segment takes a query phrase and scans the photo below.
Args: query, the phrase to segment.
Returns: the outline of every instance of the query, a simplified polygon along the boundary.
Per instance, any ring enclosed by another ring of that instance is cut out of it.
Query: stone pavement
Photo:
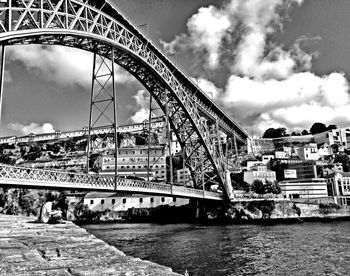
[[[169,268],[147,261],[127,256],[121,251],[88,233],[85,229],[80,228],[71,222],[60,224],[51,225],[32,222],[36,219],[27,217],[0,215],[0,275],[48,275],[52,276],[59,275],[84,275],[88,276],[95,275],[146,276],[155,276],[180,275],[175,273]]]

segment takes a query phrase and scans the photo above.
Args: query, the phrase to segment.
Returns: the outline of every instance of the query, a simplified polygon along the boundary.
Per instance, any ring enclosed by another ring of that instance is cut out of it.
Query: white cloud
[[[46,123],[40,124],[33,122],[27,125],[22,124],[18,122],[14,122],[16,123],[9,123],[7,127],[12,130],[19,132],[22,135],[27,135],[31,133],[37,134],[46,133],[50,133],[54,132],[54,129],[52,124],[50,123]]]
[[[136,102],[136,106],[137,110],[130,118],[131,122],[135,123],[137,122],[141,122],[147,119],[148,121],[149,117],[149,105],[150,97],[148,93],[144,90],[140,90],[132,97],[134,98]]]
[[[343,73],[335,73],[325,76],[317,76],[309,72],[303,73],[295,73],[285,80],[273,80],[259,81],[245,77],[231,76],[226,87],[222,100],[230,109],[238,111],[242,120],[249,124],[252,129],[258,127],[262,133],[269,127],[278,127],[283,126],[291,129],[302,128],[309,129],[314,122],[322,122],[328,124],[343,124],[350,123],[350,115],[346,110],[350,108],[349,85]]]
[[[171,51],[186,51],[191,50],[195,53],[206,51],[204,58],[209,68],[222,71],[224,66],[229,73],[224,89],[218,88],[214,83],[199,77],[199,86],[206,92],[215,92],[215,99],[224,104],[229,114],[235,113],[244,123],[248,130],[259,131],[261,135],[268,127],[285,127],[289,129],[305,128],[309,129],[312,124],[319,121],[328,124],[336,124],[343,126],[350,123],[350,113],[349,85],[343,72],[334,72],[323,76],[319,76],[311,72],[313,58],[317,57],[317,53],[308,53],[302,50],[303,43],[307,43],[310,39],[302,35],[288,50],[284,45],[279,45],[270,41],[270,37],[278,30],[283,30],[283,22],[291,8],[302,4],[304,0],[231,0],[220,7],[211,6],[199,9],[187,22],[188,33],[179,35],[169,43],[163,42],[165,49]],[[219,28],[212,23],[218,18],[224,22]],[[316,37],[311,39],[316,40],[321,38]]]
[[[219,88],[212,82],[206,79],[202,78],[191,78],[192,81],[199,86],[199,88],[209,96],[209,98],[214,99],[216,99],[219,94],[222,93],[223,89]]]
[[[60,46],[25,45],[8,47],[8,56],[10,61],[20,61],[27,70],[33,70],[38,76],[47,80],[52,81],[63,87],[71,87],[77,85],[85,87],[91,87],[91,81],[93,58],[92,53],[78,49]],[[117,65],[115,68],[115,83],[122,83],[136,81],[133,76]]]
[[[290,51],[285,51],[279,46],[275,46],[270,50],[268,49],[267,36],[275,32],[277,28],[282,26],[282,20],[280,16],[280,9],[287,10],[295,3],[300,4],[304,1],[298,0],[232,0],[219,8],[213,6],[203,7],[187,21],[187,26],[188,34],[181,34],[175,37],[175,39],[169,43],[161,41],[166,51],[171,52],[178,50],[186,50],[191,49],[195,52],[204,52],[207,66],[211,69],[215,69],[221,66],[220,59],[224,53],[229,53],[230,57],[234,59],[231,69],[233,73],[244,75],[257,78],[284,78],[289,76],[295,68],[306,68],[310,66],[310,59],[311,55],[300,50],[299,40]]]

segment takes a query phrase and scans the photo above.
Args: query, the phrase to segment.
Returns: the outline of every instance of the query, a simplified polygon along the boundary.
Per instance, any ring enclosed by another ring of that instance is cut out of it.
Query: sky
[[[229,0],[222,1],[206,0],[110,0],[126,17],[146,35],[184,72],[207,93],[231,116],[242,124],[249,134],[260,135],[268,128],[286,127],[288,132],[309,129],[315,121],[345,127],[350,126],[349,76],[350,72],[350,2],[346,0]],[[80,129],[88,124],[91,83],[92,55],[84,51],[58,46],[27,45],[23,46],[8,46],[6,52],[5,79],[0,130],[0,136],[18,135],[76,129]],[[148,118],[149,93],[132,76],[119,67],[116,73],[116,84],[118,96],[118,124],[138,122]]]

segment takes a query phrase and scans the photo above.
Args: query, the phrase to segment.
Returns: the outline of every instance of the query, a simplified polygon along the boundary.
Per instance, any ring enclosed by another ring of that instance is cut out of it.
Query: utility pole
[[[3,88],[4,79],[5,55],[5,44],[2,44],[1,47],[2,48],[1,55],[0,73],[0,128],[1,126],[1,116],[2,106]]]
[[[168,140],[169,158],[170,182],[171,186],[173,186],[173,171],[172,156],[172,152],[171,133],[169,119],[168,102],[167,89],[165,92],[165,108],[166,118],[167,136]]]
[[[147,178],[149,183],[150,179],[150,150],[151,134],[151,130],[152,110],[152,97],[150,94],[149,116],[148,133],[148,159],[147,157],[148,162],[147,169],[147,173],[148,177]]]

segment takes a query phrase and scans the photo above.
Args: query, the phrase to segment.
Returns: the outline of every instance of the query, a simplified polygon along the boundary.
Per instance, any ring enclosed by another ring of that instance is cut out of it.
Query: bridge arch
[[[0,43],[4,45],[29,44],[43,44],[69,46],[96,53],[109,59],[113,57],[115,63],[121,66],[142,83],[163,110],[167,108],[170,120],[170,124],[181,146],[185,151],[186,165],[190,168],[197,187],[203,186],[206,181],[214,181],[225,187],[225,164],[220,147],[220,138],[217,134],[219,130],[235,138],[238,142],[245,143],[247,136],[244,130],[229,117],[196,86],[119,12],[106,1],[96,0],[9,0],[0,2]],[[214,174],[206,174],[210,171]]]

